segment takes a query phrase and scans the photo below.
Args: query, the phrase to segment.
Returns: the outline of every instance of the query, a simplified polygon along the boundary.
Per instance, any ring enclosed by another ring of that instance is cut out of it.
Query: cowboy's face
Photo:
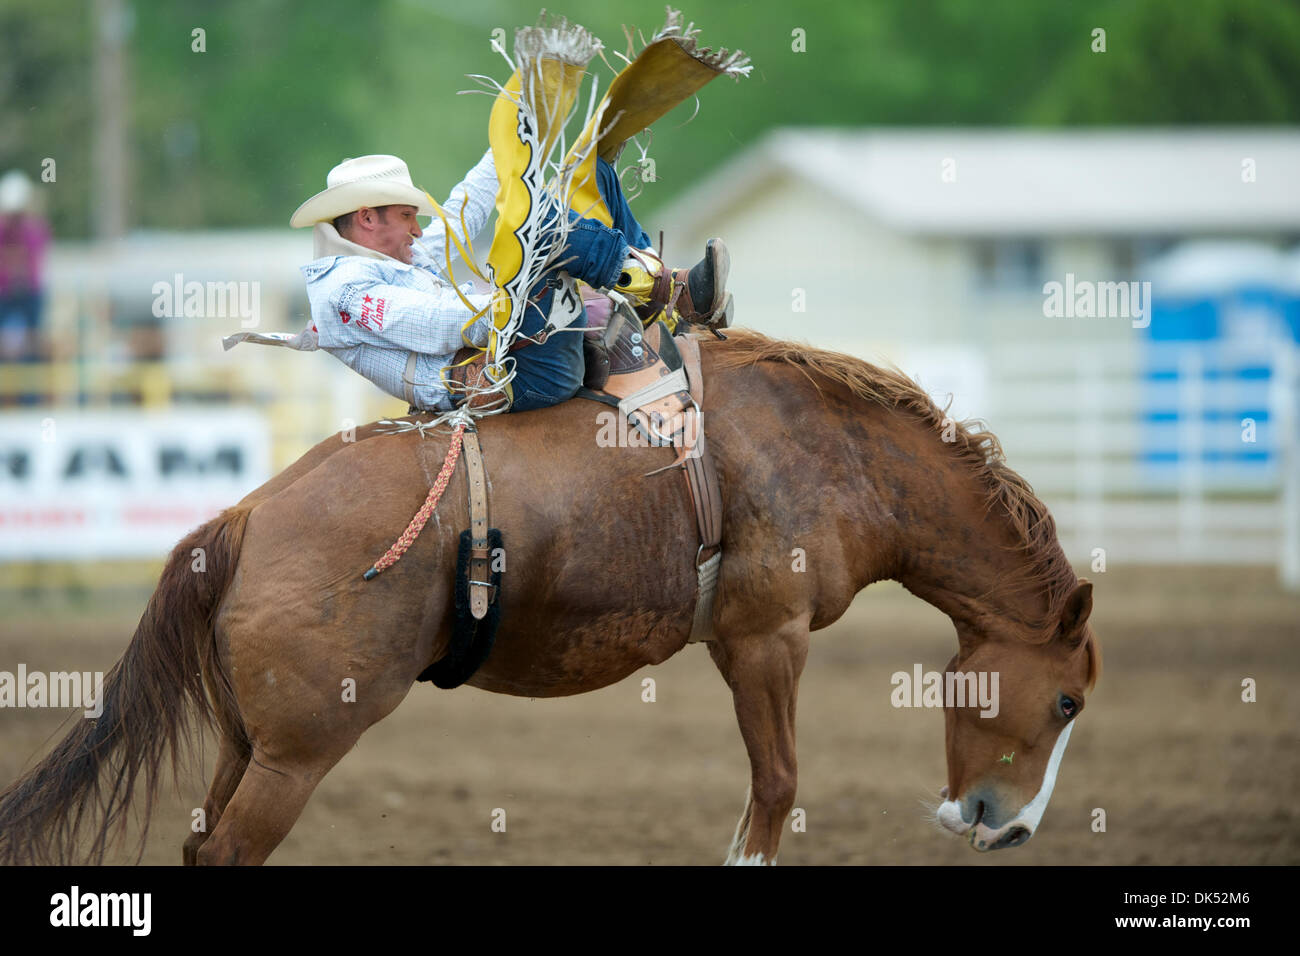
[[[417,219],[417,206],[396,204],[376,208],[364,207],[356,212],[349,237],[352,241],[390,256],[408,264],[412,262],[412,242],[423,234]]]

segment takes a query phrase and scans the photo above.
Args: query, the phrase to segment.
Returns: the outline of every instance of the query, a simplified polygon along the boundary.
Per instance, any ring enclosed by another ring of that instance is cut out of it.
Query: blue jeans
[[[571,275],[595,287],[614,287],[630,246],[641,248],[650,246],[650,238],[632,214],[611,163],[597,158],[597,187],[613,220],[612,229],[595,220],[582,218],[570,210],[569,217],[573,225],[560,259],[576,258],[563,268]],[[513,353],[516,363],[511,412],[532,410],[560,403],[573,397],[582,385],[585,372],[581,329],[586,327],[587,319],[585,311],[568,327],[576,331],[559,331],[541,345],[530,344]],[[552,303],[553,289],[545,279],[533,288],[520,330],[523,335],[536,335],[543,328]]]

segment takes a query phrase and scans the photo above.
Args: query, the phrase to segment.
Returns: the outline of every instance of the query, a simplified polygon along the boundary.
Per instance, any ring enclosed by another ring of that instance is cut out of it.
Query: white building
[[[1261,129],[1121,131],[853,130],[779,129],[693,186],[655,216],[673,261],[694,261],[705,238],[721,234],[731,250],[739,323],[776,335],[860,353],[884,346],[892,351],[924,342],[985,345],[1024,341],[1117,340],[1132,338],[1126,324],[1044,319],[1042,286],[1067,275],[1098,281],[1135,279],[1143,261],[1187,236],[1247,237],[1283,244],[1300,241],[1300,132]],[[805,296],[806,312],[795,311],[799,289]]]
[[[1300,276],[1284,280],[1281,251],[1300,243],[1300,133],[1290,129],[1040,131],[779,129],[699,182],[656,216],[671,262],[693,262],[708,236],[724,236],[731,251],[737,325],[898,365],[941,398],[952,393],[954,417],[983,417],[1003,440],[1009,459],[1054,507],[1072,557],[1083,563],[1101,546],[1116,560],[1277,562],[1300,585],[1300,524],[1283,475],[1297,473],[1294,407],[1294,342],[1274,302],[1272,317],[1246,316],[1232,326],[1244,332],[1211,348],[1156,341],[1142,284],[1124,313],[1048,317],[1046,286],[1151,281],[1154,299],[1188,292],[1182,247],[1194,241],[1227,281],[1249,285],[1262,270],[1300,310]],[[1249,440],[1269,449],[1254,472],[1241,450],[1245,426],[1233,417],[1236,408],[1267,410]],[[1151,423],[1162,406],[1180,412],[1162,431]],[[1151,373],[1153,356],[1176,370],[1171,382]],[[1262,362],[1270,372],[1255,382],[1242,372]],[[1237,455],[1244,467],[1217,471],[1212,465]],[[1175,456],[1176,469],[1155,467],[1165,453]]]

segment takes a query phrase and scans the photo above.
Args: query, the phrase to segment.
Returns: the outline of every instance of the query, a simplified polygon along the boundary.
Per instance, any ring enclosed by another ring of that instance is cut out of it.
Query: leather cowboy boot
[[[629,295],[639,303],[636,308],[638,316],[647,323],[660,314],[671,332],[676,332],[679,322],[703,325],[713,329],[727,328],[734,303],[726,288],[730,262],[728,251],[722,239],[714,238],[707,241],[704,257],[690,269],[669,269],[653,250],[630,249],[615,291]]]

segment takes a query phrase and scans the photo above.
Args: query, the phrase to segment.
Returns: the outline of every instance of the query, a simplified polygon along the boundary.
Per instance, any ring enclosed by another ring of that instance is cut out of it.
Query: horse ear
[[[1079,636],[1089,617],[1092,609],[1092,584],[1087,578],[1080,578],[1076,587],[1067,599],[1061,616],[1061,633],[1067,639],[1073,639]]]

